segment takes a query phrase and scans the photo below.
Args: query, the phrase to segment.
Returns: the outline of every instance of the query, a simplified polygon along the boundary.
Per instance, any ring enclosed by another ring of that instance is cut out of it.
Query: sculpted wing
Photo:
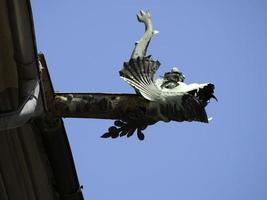
[[[129,62],[125,62],[122,70],[119,72],[121,77],[139,92],[146,99],[150,101],[160,101],[162,98],[162,92],[156,85],[154,81],[154,77],[155,73],[159,67],[160,65],[159,61],[154,61],[148,57],[141,58],[139,57],[137,58],[131,58]]]

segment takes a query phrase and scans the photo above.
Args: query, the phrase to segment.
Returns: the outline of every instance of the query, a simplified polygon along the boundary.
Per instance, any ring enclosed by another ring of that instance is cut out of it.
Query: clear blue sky
[[[33,0],[32,3],[38,47],[46,56],[55,90],[63,92],[97,92],[134,93],[133,89],[120,79],[118,74],[123,62],[129,58],[135,41],[142,35],[144,27],[137,22],[135,15],[141,9],[149,9],[153,15],[154,27],[161,32],[152,41],[149,52],[156,59],[160,60],[162,64],[158,76],[176,65],[185,73],[187,82],[213,82],[216,86],[216,95],[220,102],[212,101],[207,107],[208,114],[214,118],[210,124],[192,123],[166,123],[160,122],[145,131],[146,138],[142,143],[135,137],[112,140],[99,138],[113,122],[108,120],[76,119],[64,119],[73,153],[80,182],[84,187],[83,192],[86,199],[103,200],[145,200],[149,199],[158,200],[267,200],[267,117],[266,112],[267,94],[266,83],[267,61],[267,0],[200,0],[164,0],[128,0],[56,1]]]

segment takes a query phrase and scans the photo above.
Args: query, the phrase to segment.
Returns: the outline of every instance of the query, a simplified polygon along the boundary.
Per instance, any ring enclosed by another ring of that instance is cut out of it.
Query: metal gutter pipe
[[[42,109],[36,109],[39,104],[40,99],[40,84],[38,70],[38,62],[33,23],[31,9],[29,0],[6,0],[10,27],[13,42],[14,56],[17,66],[18,73],[19,85],[20,108],[16,111],[8,113],[0,114],[0,131],[7,130],[19,127],[23,125],[33,117],[41,113]],[[36,111],[38,110],[38,114]]]
[[[34,87],[31,92],[31,94],[27,97],[25,101],[22,105],[17,111],[6,113],[0,115],[0,131],[2,131],[12,129],[19,127],[23,125],[28,121],[35,115],[35,111],[36,109],[40,91],[40,87],[38,79],[31,84],[35,86]]]

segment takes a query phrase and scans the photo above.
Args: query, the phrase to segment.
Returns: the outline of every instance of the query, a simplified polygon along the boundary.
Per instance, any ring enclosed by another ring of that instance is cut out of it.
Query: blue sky
[[[149,9],[152,14],[155,29],[161,31],[153,40],[147,52],[162,63],[158,75],[162,74],[177,65],[186,75],[186,82],[213,82],[216,87],[215,93],[220,102],[211,101],[207,109],[208,115],[213,117],[213,121],[208,125],[195,122],[167,123],[160,122],[145,131],[146,138],[142,143],[135,137],[112,140],[99,138],[113,122],[109,120],[77,119],[64,119],[80,182],[84,187],[83,192],[86,199],[135,200],[155,199],[182,200],[267,200],[267,139],[266,130],[267,118],[266,113],[267,93],[265,80],[267,60],[267,1],[261,0],[212,0],[194,0],[153,0],[73,1],[32,0],[32,6],[34,17],[38,49],[45,54],[55,90],[62,92],[95,92],[134,93],[133,89],[120,79],[118,74],[123,62],[129,58],[135,42],[142,34],[145,27],[137,22],[135,15],[141,9]]]

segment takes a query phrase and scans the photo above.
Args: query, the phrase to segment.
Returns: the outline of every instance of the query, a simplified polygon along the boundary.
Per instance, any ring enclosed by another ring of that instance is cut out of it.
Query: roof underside
[[[26,124],[21,127],[14,129],[0,132],[0,200],[52,200],[56,199],[73,200],[79,200],[83,199],[78,180],[70,148],[63,122],[60,118],[47,117],[46,112],[37,118],[31,120]],[[29,0],[0,0],[0,42],[1,46],[0,53],[0,115],[4,113],[16,110],[20,106],[21,100],[21,91],[18,68],[20,64],[17,58],[22,59],[30,55],[37,59],[37,55],[30,3]],[[35,62],[36,70],[39,68]],[[30,43],[34,45],[29,48]],[[41,102],[38,106],[42,106]]]

